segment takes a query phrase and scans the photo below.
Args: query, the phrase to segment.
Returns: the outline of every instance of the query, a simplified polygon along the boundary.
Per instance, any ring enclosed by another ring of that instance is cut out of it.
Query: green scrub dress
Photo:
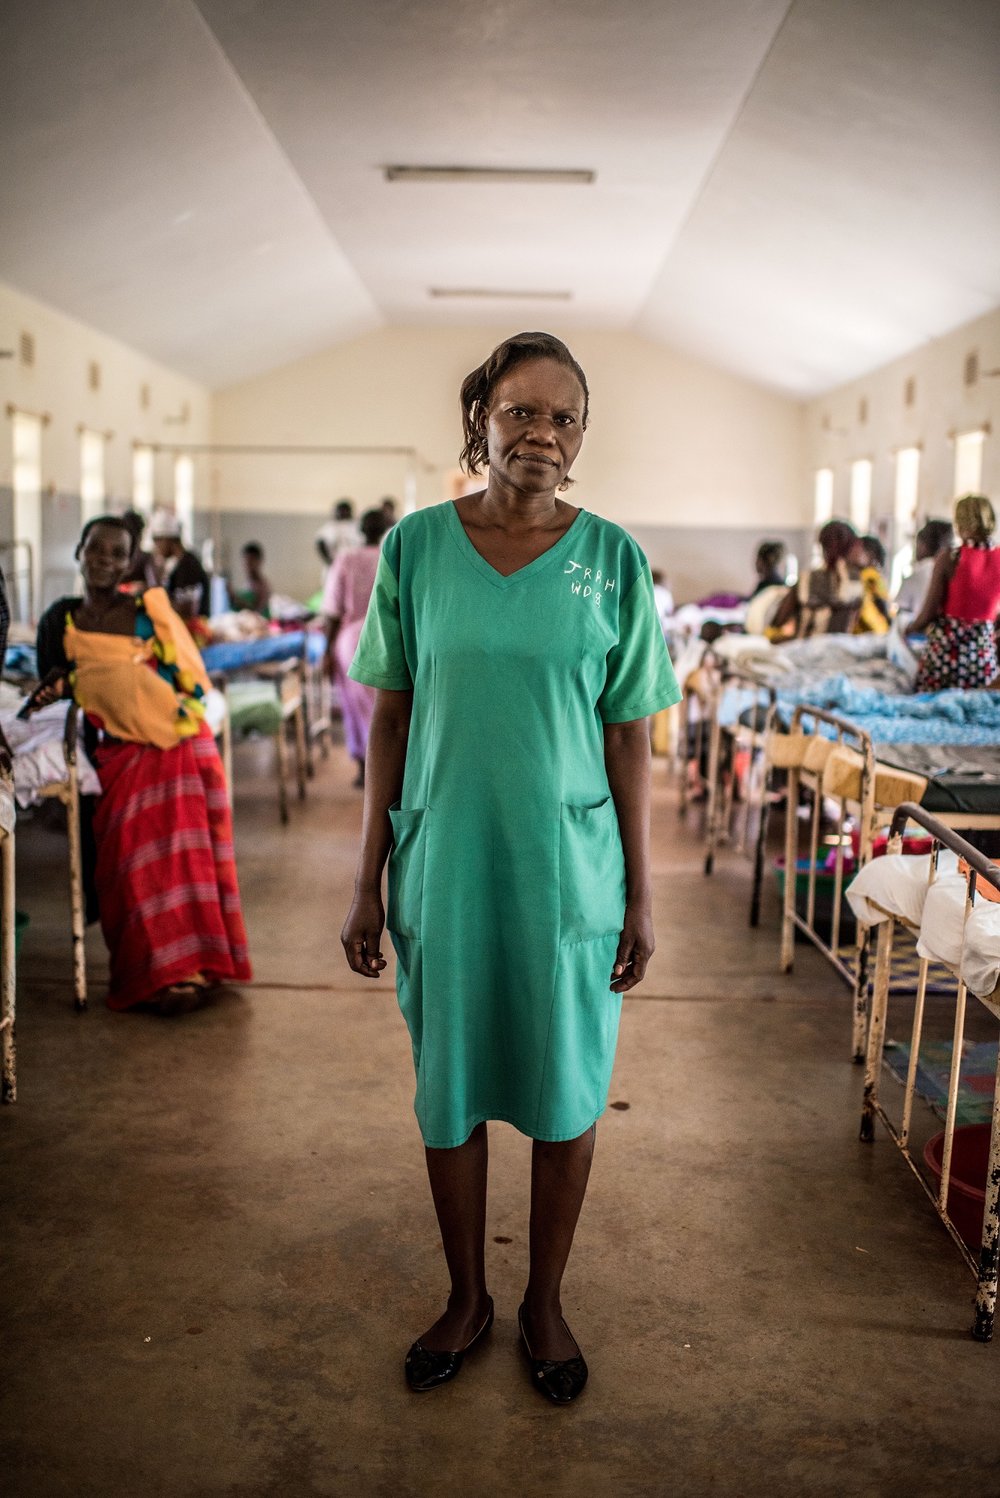
[[[603,725],[644,718],[680,699],[658,621],[648,566],[639,545],[622,529],[583,510],[553,548],[506,578],[479,556],[450,501],[405,517],[385,539],[366,621],[349,675],[373,687],[414,692],[401,803],[389,809],[395,840],[389,863],[387,924],[397,956],[397,996],[410,1032],[417,1078],[415,1109],[425,1144],[436,1149],[459,1146],[481,1120],[505,1120],[533,1139],[573,1139],[587,1130],[606,1106],[622,1002],[608,987],[624,916],[624,860],[604,759]]]

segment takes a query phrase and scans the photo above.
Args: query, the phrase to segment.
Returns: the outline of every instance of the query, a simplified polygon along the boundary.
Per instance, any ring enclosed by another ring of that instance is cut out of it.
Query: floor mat
[[[962,1044],[962,1056],[956,1118],[958,1125],[987,1123],[991,1120],[998,1054],[998,1041],[976,1042],[965,1040]],[[924,1040],[921,1045],[915,1081],[916,1091],[942,1119],[946,1115],[948,1086],[952,1057],[952,1041]],[[884,1053],[886,1066],[897,1081],[905,1085],[910,1059],[910,1043],[887,1040]]]
[[[916,936],[898,923],[894,935],[890,987],[890,994],[916,994],[918,986],[920,961],[916,945]],[[930,962],[928,966],[926,994],[955,994],[957,984],[954,975],[942,964]],[[868,961],[869,987],[874,979],[877,936],[876,930],[872,935]],[[856,948],[841,946],[839,957],[853,973],[855,967]]]

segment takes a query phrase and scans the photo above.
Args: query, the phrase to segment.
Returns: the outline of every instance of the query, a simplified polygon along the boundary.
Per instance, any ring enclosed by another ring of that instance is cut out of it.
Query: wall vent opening
[[[911,407],[915,404],[916,394],[916,381],[914,377],[910,377],[905,381],[904,388],[904,406]]]
[[[101,386],[101,365],[96,361],[90,361],[88,364],[88,388],[92,391],[98,391]]]
[[[968,388],[974,385],[978,382],[979,376],[979,361],[978,352],[974,351],[969,353],[965,358],[964,367],[964,383]]]
[[[858,423],[861,425],[867,425],[869,410],[867,397],[863,397],[859,400],[858,411]]]
[[[21,332],[19,340],[19,355],[21,364],[27,367],[33,367],[35,363],[35,338],[30,332]]]
[[[139,388],[139,405],[142,410],[149,410],[151,402],[151,391],[149,383],[142,383]]]

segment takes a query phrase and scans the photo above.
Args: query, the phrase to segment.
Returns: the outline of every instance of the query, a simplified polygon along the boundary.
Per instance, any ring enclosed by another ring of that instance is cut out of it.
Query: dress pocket
[[[560,846],[560,941],[564,943],[588,940],[620,931],[623,922],[625,889],[624,864],[617,815],[611,796],[596,805],[563,804],[561,811]]]
[[[411,938],[419,938],[421,931],[426,840],[426,808],[401,808],[398,804],[389,808],[389,815],[393,830],[393,847],[389,860],[387,925],[390,931]]]

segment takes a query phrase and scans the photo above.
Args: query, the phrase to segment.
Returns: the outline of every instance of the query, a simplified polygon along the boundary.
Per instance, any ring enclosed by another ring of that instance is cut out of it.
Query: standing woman
[[[368,737],[376,694],[372,688],[350,678],[348,672],[355,653],[375,580],[379,557],[379,543],[391,525],[384,508],[365,511],[359,523],[364,542],[363,546],[344,548],[338,552],[328,573],[324,589],[323,607],[330,673],[338,688],[347,750],[357,765],[356,787],[365,784],[365,765]]]
[[[33,698],[35,707],[73,695],[85,715],[85,736],[102,788],[92,824],[96,846],[96,885],[101,923],[110,956],[109,1008],[175,1014],[196,1008],[212,984],[251,979],[234,858],[232,826],[222,765],[203,711],[209,683],[196,647],[161,587],[151,587],[138,598],[120,591],[133,555],[133,539],[126,521],[112,515],[87,521],[76,553],[84,583],[84,596],[62,598],[43,614],[38,627],[38,667],[44,686]]]
[[[937,556],[922,608],[906,629],[906,635],[926,633],[928,641],[920,659],[915,689],[918,693],[953,688],[981,688],[990,685],[999,674],[995,626],[1000,608],[1000,551],[992,545],[996,517],[989,499],[981,495],[966,495],[955,502],[955,529],[961,544],[956,550],[943,551]]]
[[[680,698],[662,638],[648,565],[638,545],[622,529],[562,500],[589,416],[585,374],[562,342],[544,333],[523,333],[502,343],[463,383],[464,465],[473,475],[490,465],[486,490],[406,516],[388,535],[351,676],[379,689],[369,744],[365,809],[355,897],[341,937],[353,971],[373,979],[383,970],[382,929],[387,923],[396,949],[398,997],[414,1046],[417,1112],[451,1285],[447,1308],[410,1349],[405,1367],[411,1389],[427,1391],[455,1376],[466,1353],[493,1323],[484,1262],[488,1119],[506,1121],[532,1139],[530,1266],[518,1322],[534,1385],[556,1404],[570,1403],[583,1389],[588,1369],[561,1312],[560,1289],[590,1171],[597,1120],[606,1105],[623,994],[641,982],[654,946],[648,845],[650,750],[646,718]],[[389,859],[388,920],[383,909],[380,879]]]

